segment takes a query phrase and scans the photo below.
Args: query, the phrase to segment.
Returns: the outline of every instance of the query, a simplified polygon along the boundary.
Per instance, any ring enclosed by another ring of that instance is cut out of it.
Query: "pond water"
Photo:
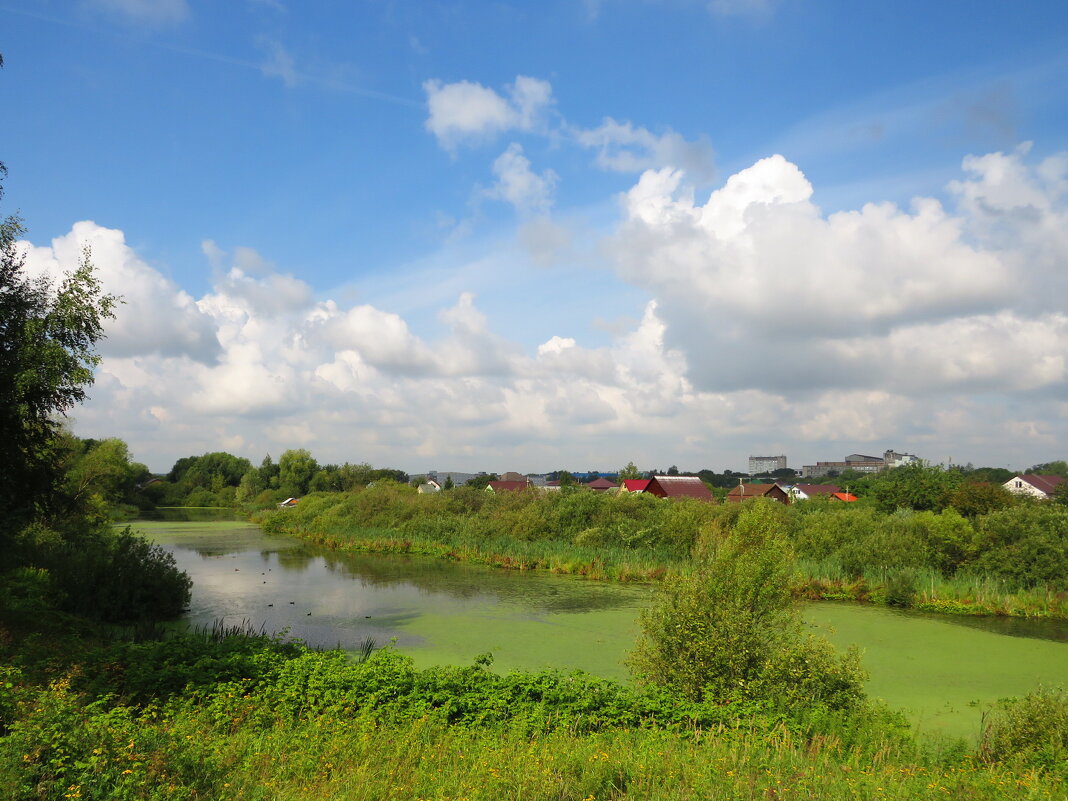
[[[493,653],[495,669],[577,668],[608,678],[627,679],[623,661],[637,633],[637,614],[652,596],[649,586],[596,582],[574,577],[504,570],[419,557],[367,554],[340,554],[286,537],[269,536],[247,523],[202,513],[197,521],[182,512],[170,512],[163,518],[133,524],[173,553],[179,566],[194,579],[193,599],[182,625],[249,624],[271,632],[284,630],[314,646],[356,649],[369,636],[382,646],[392,642],[420,665],[469,664],[479,653]],[[999,698],[1024,693],[1042,684],[1061,684],[1068,675],[1068,628],[1063,621],[1018,621],[930,616],[852,604],[822,603],[807,606],[804,619],[840,647],[859,645],[870,677],[870,693],[905,711],[921,730],[975,738],[983,711]]]

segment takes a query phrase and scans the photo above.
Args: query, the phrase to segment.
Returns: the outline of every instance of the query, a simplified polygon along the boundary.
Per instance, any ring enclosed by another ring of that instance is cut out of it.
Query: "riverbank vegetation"
[[[148,625],[126,630],[108,629],[57,613],[33,620],[6,610],[0,619],[0,795],[18,801],[43,798],[128,799],[196,798],[293,799],[465,798],[600,799],[707,797],[744,799],[935,798],[1006,799],[1063,797],[1068,777],[1068,728],[1062,692],[1041,691],[996,712],[981,743],[919,740],[902,717],[866,697],[856,654],[837,655],[827,643],[802,631],[785,581],[792,559],[768,504],[742,509],[732,534],[698,554],[699,570],[666,578],[643,623],[633,662],[638,681],[632,685],[560,671],[495,673],[488,653],[466,667],[417,668],[395,650],[366,648],[356,657],[341,651],[322,651],[244,628],[169,633]]]
[[[640,494],[600,494],[577,488],[548,493],[536,490],[496,494],[465,487],[423,496],[407,486],[378,481],[373,486],[342,493],[312,493],[295,508],[257,510],[253,518],[269,531],[291,534],[339,550],[422,553],[516,569],[541,569],[607,579],[648,580],[692,568],[694,556],[713,542],[723,541],[734,529],[742,507],[754,503],[715,505],[684,499],[668,502]],[[940,613],[1068,616],[1068,507],[1056,503],[1017,501],[968,517],[949,504],[922,510],[890,505],[890,491],[867,502],[845,504],[815,500],[772,508],[775,524],[798,558],[791,582],[796,595],[810,599],[851,600],[917,608]]]

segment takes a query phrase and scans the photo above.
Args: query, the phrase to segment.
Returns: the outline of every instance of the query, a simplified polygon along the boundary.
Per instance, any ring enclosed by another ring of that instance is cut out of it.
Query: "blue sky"
[[[787,452],[793,464],[892,447],[927,457],[1019,466],[1065,456],[1067,329],[1055,291],[1066,287],[1064,153],[1068,148],[1068,8],[1063,3],[572,0],[537,4],[147,0],[3,2],[0,157],[8,166],[4,214],[18,208],[28,223],[32,269],[60,271],[77,241],[90,241],[106,284],[127,299],[110,336],[93,401],[77,415],[76,430],[127,437],[137,457],[160,469],[187,452],[226,448],[254,458],[301,445],[330,460],[370,461],[410,469],[611,469],[632,458],[642,467],[742,468],[749,452]]]

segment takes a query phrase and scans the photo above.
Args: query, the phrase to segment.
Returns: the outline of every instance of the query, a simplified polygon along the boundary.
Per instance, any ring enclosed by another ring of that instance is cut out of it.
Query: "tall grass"
[[[62,632],[50,641],[51,655],[34,665],[22,664],[23,646],[0,630],[0,798],[22,801],[46,798],[115,799],[278,799],[296,801],[387,799],[727,799],[1042,799],[1066,797],[1064,749],[1038,751],[1005,735],[979,755],[958,744],[923,745],[891,715],[875,705],[836,713],[821,707],[777,707],[774,702],[691,704],[660,689],[648,693],[580,674],[541,673],[501,676],[479,667],[415,670],[408,659],[386,649],[357,664],[338,652],[317,652],[262,636],[245,625],[232,637],[223,630],[192,632],[159,643],[95,644]],[[1064,732],[1063,701],[1020,707],[1019,721],[1002,732],[1038,731],[1035,709],[1056,712],[1051,731]]]
[[[1068,617],[1068,594],[1048,587],[1021,588],[1002,577],[963,572],[947,577],[932,568],[922,567],[907,570],[915,590],[910,601],[902,605],[925,611],[954,614],[1030,617]],[[868,568],[858,577],[844,570],[836,557],[821,560],[807,559],[798,560],[796,572],[796,593],[801,597],[813,600],[846,600],[870,603],[887,603],[888,588],[903,573],[901,568]]]
[[[382,799],[459,799],[491,801],[502,799],[641,799],[645,801],[685,799],[936,799],[1007,800],[1064,798],[1064,779],[1040,769],[989,764],[960,754],[954,759],[888,743],[845,748],[834,735],[810,737],[780,726],[770,731],[720,728],[686,734],[661,730],[612,730],[581,735],[565,729],[534,733],[509,727],[482,729],[452,726],[433,716],[398,724],[384,724],[367,715],[314,715],[262,728],[237,720],[219,721],[194,708],[141,714],[125,708],[85,709],[61,686],[54,686],[9,738],[0,739],[0,796],[18,801],[38,798],[129,799],[247,799],[251,801],[378,801]]]

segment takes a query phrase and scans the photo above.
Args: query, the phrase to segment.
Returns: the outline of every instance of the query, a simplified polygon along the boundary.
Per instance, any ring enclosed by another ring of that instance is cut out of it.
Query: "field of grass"
[[[47,798],[116,799],[353,799],[525,799],[563,801],[642,799],[973,799],[1064,799],[1066,770],[1038,769],[1021,760],[985,761],[960,744],[921,745],[882,712],[780,714],[760,705],[687,707],[665,695],[641,696],[612,683],[551,673],[497,677],[480,668],[413,670],[401,658],[387,654],[360,665],[251,637],[217,639],[201,636],[160,643],[96,645],[58,633],[52,641],[19,642],[20,633],[0,625],[0,725],[0,797],[17,801]]]

